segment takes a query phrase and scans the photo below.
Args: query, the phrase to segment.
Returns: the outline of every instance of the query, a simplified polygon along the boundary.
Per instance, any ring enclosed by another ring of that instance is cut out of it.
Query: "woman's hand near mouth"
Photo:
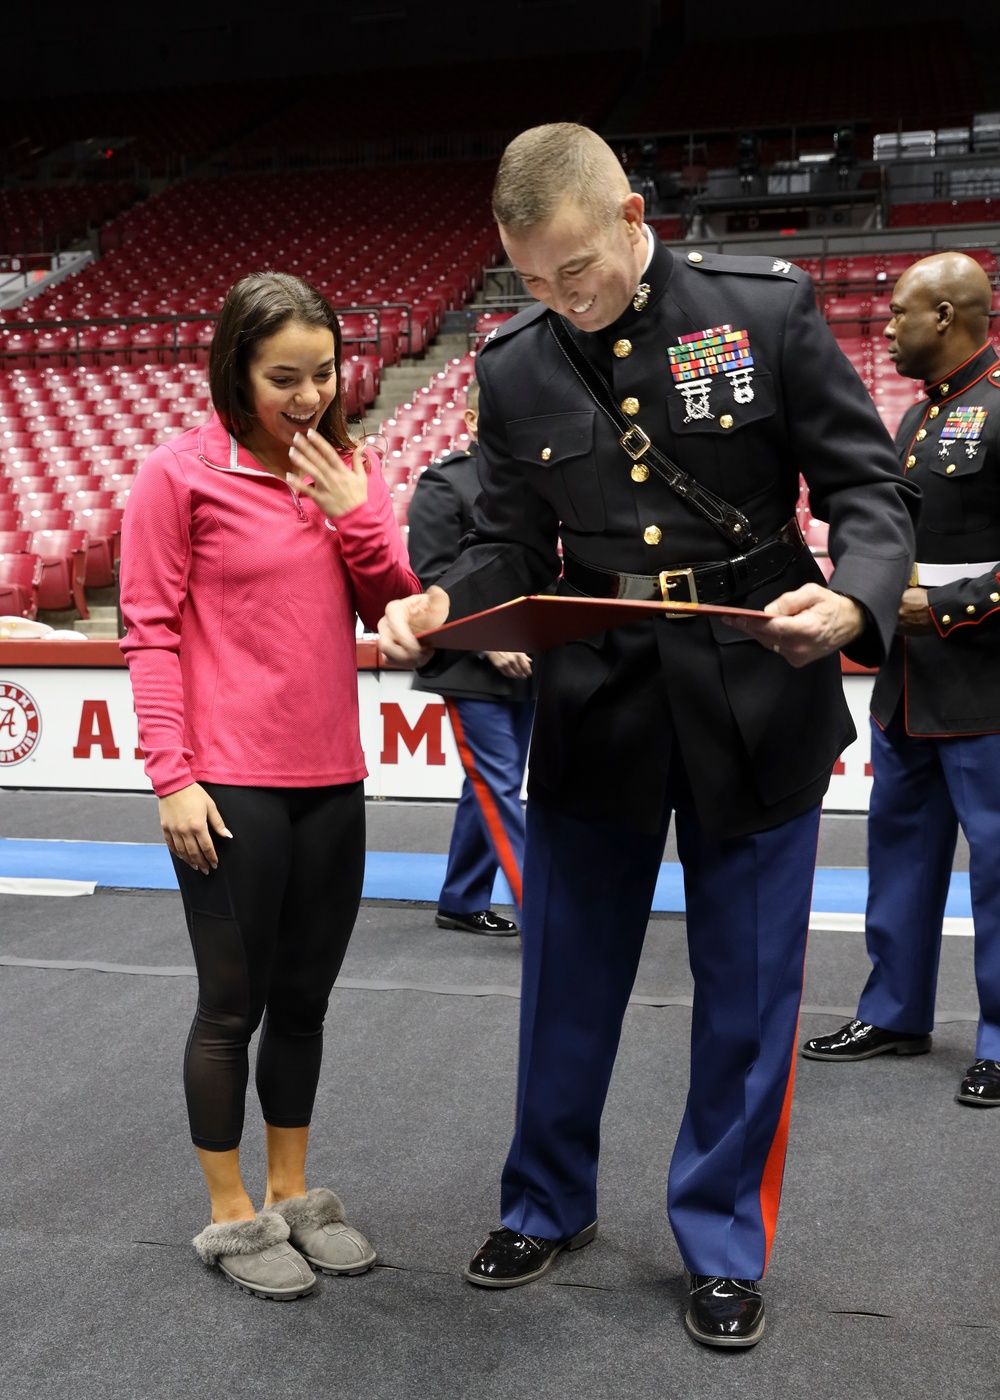
[[[311,428],[307,434],[297,433],[289,450],[291,466],[286,478],[293,488],[313,500],[328,517],[336,519],[367,500],[368,488],[364,448],[361,444],[354,451],[349,465],[344,462],[335,448]],[[310,484],[303,481],[305,476],[312,478]]]

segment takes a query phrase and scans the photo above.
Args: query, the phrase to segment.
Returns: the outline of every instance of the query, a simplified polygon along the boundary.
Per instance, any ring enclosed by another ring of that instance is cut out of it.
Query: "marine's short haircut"
[[[500,160],[492,197],[493,213],[499,225],[517,235],[549,219],[563,198],[569,196],[592,217],[595,229],[612,224],[631,189],[622,165],[609,145],[591,129],[566,122],[539,126],[526,130],[509,143]]]
[[[480,393],[479,386],[477,378],[473,375],[468,382],[466,388],[466,409],[470,411],[478,413]]]
[[[228,291],[210,348],[209,381],[212,402],[224,426],[240,441],[250,434],[256,421],[249,386],[249,365],[258,344],[290,323],[332,330],[335,349],[336,394],[316,427],[318,432],[338,449],[350,449],[355,445],[348,431],[343,401],[341,372],[342,338],[338,317],[324,297],[302,278],[278,272],[267,271],[245,275]]]

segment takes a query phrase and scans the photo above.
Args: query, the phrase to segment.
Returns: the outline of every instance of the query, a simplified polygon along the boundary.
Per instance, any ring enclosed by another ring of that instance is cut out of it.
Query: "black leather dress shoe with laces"
[[[754,1346],[763,1335],[765,1324],[764,1306],[759,1281],[690,1274],[690,1304],[684,1323],[692,1336],[705,1345],[731,1348]]]
[[[915,1034],[889,1030],[855,1019],[843,1026],[838,1032],[806,1041],[802,1048],[803,1056],[810,1059],[847,1062],[862,1060],[883,1054],[912,1055],[926,1053],[931,1049],[932,1039],[931,1034]]]
[[[466,914],[438,909],[435,920],[437,927],[447,929],[455,929],[470,933],[497,936],[513,936],[520,932],[519,927],[515,922],[488,909]]]
[[[506,1227],[491,1231],[487,1239],[473,1257],[465,1271],[465,1278],[472,1283],[482,1286],[498,1288],[519,1286],[535,1280],[547,1271],[558,1253],[563,1249],[576,1250],[591,1242],[597,1234],[597,1220],[569,1239],[555,1240],[518,1233]]]
[[[1000,1107],[1000,1061],[979,1059],[969,1068],[956,1096],[958,1102],[984,1107]]]

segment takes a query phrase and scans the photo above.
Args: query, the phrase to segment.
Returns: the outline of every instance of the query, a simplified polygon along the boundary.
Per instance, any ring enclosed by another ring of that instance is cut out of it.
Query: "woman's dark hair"
[[[228,291],[211,345],[209,359],[209,382],[212,401],[225,428],[239,440],[247,438],[255,423],[248,383],[248,365],[259,343],[289,323],[330,329],[333,333],[335,348],[336,394],[317,426],[317,431],[336,448],[351,450],[355,445],[349,434],[343,404],[341,368],[342,338],[339,320],[327,300],[306,281],[290,274],[266,271],[245,276]]]

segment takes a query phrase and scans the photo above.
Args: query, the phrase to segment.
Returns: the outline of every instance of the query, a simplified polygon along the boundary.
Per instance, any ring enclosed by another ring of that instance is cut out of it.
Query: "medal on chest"
[[[977,455],[980,444],[980,440],[987,417],[987,409],[977,406],[959,407],[950,412],[940,433],[938,454],[942,459],[952,454],[955,449],[951,444],[958,442],[964,443],[966,455],[971,459]]]
[[[714,418],[710,401],[713,377],[723,375],[731,382],[734,401],[739,404],[750,404],[754,397],[752,378],[754,362],[746,330],[734,330],[730,324],[723,325],[681,336],[677,345],[669,347],[668,354],[674,386],[683,396],[687,410],[684,422]]]

